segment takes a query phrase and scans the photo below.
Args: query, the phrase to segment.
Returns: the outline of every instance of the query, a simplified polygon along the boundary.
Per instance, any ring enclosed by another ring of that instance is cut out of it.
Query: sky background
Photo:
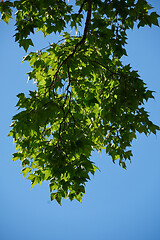
[[[21,169],[21,165],[20,161],[13,162],[11,154],[15,151],[15,145],[13,145],[12,138],[7,137],[9,131],[12,117],[16,112],[17,94],[21,92],[27,93],[29,89],[34,89],[33,82],[27,83],[27,77],[26,73],[30,70],[29,65],[25,63],[21,64],[22,58],[26,53],[18,47],[13,38],[14,32],[13,21],[9,26],[1,21],[0,26],[0,80],[1,84],[0,91],[0,104],[1,108],[0,127],[0,186],[1,190],[0,197],[0,240],[22,240],[45,239],[62,240],[66,239],[75,240],[87,239],[98,240],[160,240],[160,133],[148,137],[140,134],[133,144],[133,154],[132,163],[127,163],[127,170],[122,169],[117,163],[113,164],[110,158],[105,153],[101,156],[97,153],[93,153],[91,158],[101,170],[101,172],[97,172],[90,182],[86,184],[86,193],[83,198],[82,203],[76,201],[63,200],[60,207],[56,201],[50,201],[50,197],[48,183],[46,182],[36,186],[30,191],[30,181],[22,178],[24,177],[20,174]],[[129,56],[123,60],[126,63],[131,63],[133,69],[138,70],[141,77],[147,84],[149,89],[156,91],[155,95],[155,99],[146,104],[146,108],[150,113],[151,119],[155,124],[160,125],[160,31],[159,27],[146,27],[140,30],[135,29],[128,32],[128,40],[127,51]],[[160,2],[156,0],[150,0],[156,11],[160,14]],[[43,40],[38,44],[43,46]]]

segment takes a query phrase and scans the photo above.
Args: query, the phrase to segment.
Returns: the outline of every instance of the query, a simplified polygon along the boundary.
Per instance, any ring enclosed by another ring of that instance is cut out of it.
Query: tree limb
[[[91,10],[92,0],[88,0],[88,6],[87,17],[86,19],[84,31],[82,39],[75,45],[73,52],[66,57],[59,66],[54,76],[54,78],[50,85],[49,89],[49,93],[54,86],[55,84],[55,80],[57,77],[57,73],[58,75],[59,71],[63,64],[66,64],[69,59],[74,56],[75,53],[77,49],[80,45],[84,44],[85,40],[86,40],[87,34],[89,28],[89,24],[91,19]]]

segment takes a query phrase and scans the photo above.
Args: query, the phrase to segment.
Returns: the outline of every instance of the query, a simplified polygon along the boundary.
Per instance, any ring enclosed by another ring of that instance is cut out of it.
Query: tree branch
[[[82,12],[84,5],[87,1],[88,0],[84,0],[77,14],[77,16]]]
[[[82,39],[75,45],[73,52],[66,57],[59,66],[54,76],[54,78],[50,85],[49,89],[49,93],[54,86],[55,84],[55,80],[57,77],[57,73],[58,75],[59,71],[63,64],[66,64],[69,59],[74,56],[75,53],[77,49],[80,45],[84,44],[85,40],[86,40],[87,34],[89,28],[89,24],[91,19],[91,10],[92,0],[88,0],[88,6],[87,17],[86,19],[84,31]]]

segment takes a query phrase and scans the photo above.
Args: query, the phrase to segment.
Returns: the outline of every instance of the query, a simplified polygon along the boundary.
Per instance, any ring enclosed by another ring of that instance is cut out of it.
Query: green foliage
[[[12,2],[8,1],[0,3],[1,18],[7,23],[12,16],[12,8],[17,10],[16,15],[16,28],[15,41],[27,51],[29,47],[33,46],[32,35],[37,31],[42,31],[45,37],[52,33],[61,33],[61,41],[53,43],[39,51],[28,53],[24,60],[30,62],[31,70],[28,74],[29,79],[36,82],[37,89],[29,93],[28,97],[21,93],[17,95],[18,99],[17,107],[20,111],[14,116],[9,135],[13,137],[17,151],[13,156],[14,161],[20,159],[22,163],[22,174],[31,181],[31,187],[46,180],[50,183],[51,200],[56,200],[60,205],[62,198],[76,199],[80,202],[85,191],[85,185],[92,175],[98,169],[90,159],[92,151],[105,149],[107,154],[111,156],[113,161],[119,160],[119,164],[126,170],[126,159],[131,160],[132,154],[130,147],[138,132],[148,134],[157,132],[160,128],[149,120],[149,116],[144,107],[144,103],[153,97],[153,92],[147,89],[145,84],[136,71],[132,70],[131,65],[123,65],[121,58],[126,54],[125,46],[127,39],[126,31],[137,25],[137,27],[158,25],[158,14],[151,11],[152,7],[144,0],[84,0],[76,0],[75,4],[80,7],[78,13],[74,12],[75,7],[67,1],[46,0],[21,0]],[[66,30],[67,26],[77,30],[82,26],[84,27],[82,35],[71,36]]]
[[[6,1],[4,2],[1,0],[0,7],[1,19],[8,24],[9,23],[9,19],[12,18],[12,11],[13,3],[9,1]]]

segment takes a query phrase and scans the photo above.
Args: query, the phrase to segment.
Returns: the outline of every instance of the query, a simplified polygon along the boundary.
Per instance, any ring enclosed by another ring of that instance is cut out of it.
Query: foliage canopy
[[[147,134],[156,133],[159,127],[152,123],[147,112],[144,107],[144,103],[153,96],[153,92],[147,89],[146,85],[136,71],[132,70],[131,65],[123,65],[122,58],[126,53],[125,46],[127,39],[126,30],[133,29],[134,25],[138,27],[158,25],[158,14],[152,11],[151,5],[145,0],[78,0],[72,1],[58,0],[31,0],[1,1],[0,6],[1,19],[7,23],[12,16],[12,11],[16,12],[15,41],[27,51],[30,46],[34,46],[32,37],[37,31],[41,31],[46,36],[53,33],[61,35],[60,41],[51,43],[48,47],[28,53],[23,61],[29,61],[32,69],[28,74],[30,80],[34,80],[37,87],[35,91],[30,91],[28,97],[21,93],[17,95],[19,99],[17,105],[19,113],[14,116],[9,135],[13,137],[16,146],[17,152],[13,154],[13,160],[21,159],[23,176],[31,180],[32,186],[45,180],[50,181],[51,200],[56,199],[60,205],[62,198],[76,199],[81,201],[85,188],[85,184],[90,178],[90,173],[93,174],[97,168],[90,159],[93,149],[101,152],[104,148],[114,162],[118,160],[120,165],[126,169],[126,159],[131,160],[132,152],[130,148],[132,142],[138,132]],[[68,27],[72,29],[72,34],[67,31]],[[78,34],[76,32],[83,28]]]

